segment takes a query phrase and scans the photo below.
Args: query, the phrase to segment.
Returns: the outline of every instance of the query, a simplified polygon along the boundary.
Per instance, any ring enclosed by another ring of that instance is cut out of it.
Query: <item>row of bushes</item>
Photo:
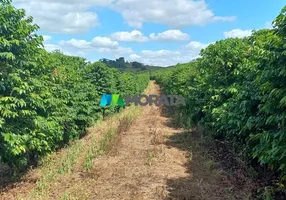
[[[77,139],[83,135],[91,124],[102,117],[103,109],[105,109],[105,115],[116,111],[114,108],[103,108],[99,106],[101,95],[105,93],[121,94],[121,95],[141,93],[147,85],[149,80],[148,75],[137,75],[129,73],[121,73],[116,69],[107,67],[104,63],[97,62],[93,63],[86,62],[83,58],[71,56],[67,56],[57,51],[50,53],[46,52],[42,45],[43,40],[42,36],[35,34],[39,27],[34,24],[31,17],[25,17],[25,10],[13,8],[10,0],[0,2],[0,116],[0,162],[8,163],[12,167],[26,166],[32,162],[37,161],[39,157],[54,151],[63,146],[72,140]]]
[[[187,64],[179,65],[163,70],[159,70],[152,73],[152,78],[162,85],[167,93],[184,95],[186,102],[186,106],[178,108],[182,117],[183,125],[187,127],[193,127],[199,124],[214,132],[214,136],[219,139],[231,141],[241,148],[241,152],[251,160],[256,158],[261,165],[265,165],[279,172],[282,179],[286,179],[286,52],[286,20],[286,6],[273,23],[274,28],[254,31],[251,36],[243,39],[235,38],[222,40],[210,45],[205,49],[201,51],[200,58]]]

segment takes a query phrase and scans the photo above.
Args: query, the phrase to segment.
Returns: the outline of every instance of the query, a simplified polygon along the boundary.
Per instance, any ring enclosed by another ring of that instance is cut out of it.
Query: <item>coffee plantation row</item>
[[[138,75],[130,73],[120,73],[117,69],[111,68],[100,62],[90,63],[83,58],[65,55],[57,51],[49,54],[43,47],[43,38],[35,33],[39,27],[33,23],[32,18],[26,17],[24,10],[14,8],[9,1],[1,1],[0,6],[0,100],[0,162],[7,163],[13,167],[27,166],[42,156],[68,144],[71,140],[78,139],[86,133],[87,127],[107,114],[118,111],[119,108],[103,108],[99,106],[102,94],[106,93],[126,95],[139,94],[145,89],[149,81],[148,74]]]
[[[212,132],[217,139],[231,141],[238,146],[241,153],[250,160],[258,160],[260,164],[273,169],[279,172],[282,179],[286,179],[286,45],[286,6],[280,14],[273,22],[274,29],[264,29],[253,32],[251,36],[243,39],[235,38],[222,40],[210,45],[205,49],[201,51],[201,57],[192,62],[171,67],[166,70],[158,70],[152,73],[151,77],[163,86],[166,93],[173,94],[178,94],[185,97],[186,105],[179,108],[180,115],[182,116],[182,124],[187,127],[192,127],[200,125]]]

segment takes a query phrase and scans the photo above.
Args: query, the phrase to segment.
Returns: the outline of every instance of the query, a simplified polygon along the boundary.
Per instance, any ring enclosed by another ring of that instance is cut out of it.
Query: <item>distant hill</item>
[[[99,60],[99,61],[104,63],[108,66],[110,67],[119,69],[122,72],[133,72],[138,73],[143,72],[150,71],[162,68],[163,67],[157,66],[143,65],[145,64],[141,63],[136,61],[132,62],[125,61],[125,58],[123,57],[121,57],[115,60],[112,60],[104,58]]]

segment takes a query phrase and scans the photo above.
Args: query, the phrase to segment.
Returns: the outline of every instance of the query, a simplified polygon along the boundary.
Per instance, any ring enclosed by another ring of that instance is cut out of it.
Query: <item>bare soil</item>
[[[119,200],[151,200],[170,199],[187,200],[192,199],[196,200],[235,199],[248,199],[250,192],[247,185],[238,187],[232,183],[231,176],[222,169],[213,161],[204,154],[199,145],[195,140],[194,133],[187,130],[175,128],[172,124],[172,119],[164,114],[161,108],[153,106],[146,106],[142,108],[141,115],[135,120],[128,131],[122,133],[118,138],[116,143],[112,149],[108,154],[94,160],[92,168],[89,172],[85,172],[79,167],[73,172],[61,177],[61,179],[55,179],[51,187],[49,187],[49,196],[42,199],[74,199]],[[6,191],[2,190],[0,197],[2,199],[16,199],[18,193],[25,197],[35,185],[35,182],[25,178],[20,185],[15,184]],[[147,94],[159,94],[160,90],[159,86],[152,82]],[[84,142],[88,143],[89,139]]]

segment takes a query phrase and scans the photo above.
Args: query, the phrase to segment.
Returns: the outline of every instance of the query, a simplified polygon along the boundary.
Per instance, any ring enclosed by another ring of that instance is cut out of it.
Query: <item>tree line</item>
[[[108,66],[112,68],[116,68],[122,72],[130,72],[141,73],[157,69],[160,67],[158,66],[154,66],[146,65],[140,62],[136,61],[131,61],[133,62],[126,61],[124,57],[120,57],[120,58],[113,60],[104,58],[99,60],[99,61],[104,63]]]
[[[48,53],[43,47],[43,37],[37,34],[39,26],[33,23],[32,17],[27,17],[24,10],[13,7],[10,0],[2,0],[0,4],[0,105],[0,162],[7,163],[12,167],[17,168],[26,166],[35,162],[41,157],[62,147],[70,142],[83,136],[89,126],[103,117],[103,109],[106,115],[116,112],[119,108],[103,108],[99,106],[101,95],[106,93],[128,95],[141,93],[149,82],[148,74],[123,73],[100,62],[89,63],[83,58],[65,55],[58,51]]]
[[[263,29],[253,32],[251,36],[243,38],[232,38],[218,41],[202,50],[198,59],[189,63],[175,66],[167,69],[155,71],[151,73],[151,78],[161,84],[166,92],[172,94],[179,94],[184,96],[187,105],[178,108],[181,117],[180,124],[188,128],[192,127],[201,126],[210,131],[214,138],[224,141],[230,141],[241,154],[250,161],[257,160],[261,165],[270,168],[279,173],[281,180],[286,180],[286,45],[286,6],[273,22],[274,29]]]

